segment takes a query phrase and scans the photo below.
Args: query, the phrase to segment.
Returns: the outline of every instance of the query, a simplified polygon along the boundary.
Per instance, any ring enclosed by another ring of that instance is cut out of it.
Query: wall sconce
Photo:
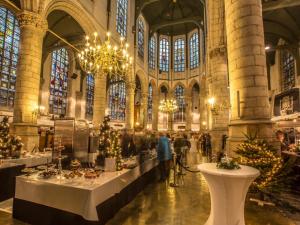
[[[208,103],[211,111],[213,115],[218,115],[219,113],[219,108],[215,106],[216,101],[214,97],[212,97],[208,99]]]

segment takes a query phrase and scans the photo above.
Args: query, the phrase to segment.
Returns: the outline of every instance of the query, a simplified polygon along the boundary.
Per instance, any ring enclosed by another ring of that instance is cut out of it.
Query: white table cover
[[[254,168],[242,165],[240,169],[234,170],[219,169],[216,167],[216,163],[205,163],[198,166],[199,170],[201,171],[207,182],[209,187],[211,200],[211,210],[209,218],[205,224],[206,225],[245,225],[244,216],[244,205],[247,192],[250,185],[257,176],[259,176],[259,171]]]
[[[35,154],[27,156],[28,157],[23,157],[16,159],[5,159],[1,161],[4,163],[10,163],[25,164],[26,167],[32,167],[45,164],[48,163],[46,162],[51,163],[52,161],[52,154],[51,152],[47,152],[45,153]]]
[[[15,198],[55,208],[80,215],[85,219],[91,221],[98,221],[102,219],[98,217],[96,206],[118,193],[136,179],[153,168],[158,164],[156,159],[150,159],[131,170],[125,169],[121,171],[113,172],[105,172],[101,174],[99,178],[93,179],[87,179],[83,177],[72,179],[60,179],[57,177],[49,179],[41,179],[36,174],[29,177],[23,176],[16,177],[16,187]]]

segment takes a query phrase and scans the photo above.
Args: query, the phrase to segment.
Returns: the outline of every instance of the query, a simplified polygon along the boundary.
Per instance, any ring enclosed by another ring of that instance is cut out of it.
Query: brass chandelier
[[[172,99],[165,99],[160,101],[159,109],[161,112],[168,113],[173,113],[178,110],[178,106],[176,100]]]
[[[132,57],[129,56],[128,50],[129,44],[125,42],[125,38],[121,36],[119,46],[113,46],[110,41],[110,35],[109,31],[106,35],[106,40],[102,45],[97,32],[95,32],[92,37],[86,36],[86,42],[85,47],[78,55],[80,65],[83,70],[87,73],[95,75],[97,74],[115,76],[123,78],[125,76],[130,73],[132,66]]]

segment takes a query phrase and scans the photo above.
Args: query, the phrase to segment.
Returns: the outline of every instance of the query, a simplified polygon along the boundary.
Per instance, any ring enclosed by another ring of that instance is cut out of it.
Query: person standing
[[[170,171],[170,165],[172,157],[170,142],[168,138],[162,133],[161,133],[158,141],[157,152],[157,157],[159,161],[160,179],[160,181],[164,181],[169,177]]]

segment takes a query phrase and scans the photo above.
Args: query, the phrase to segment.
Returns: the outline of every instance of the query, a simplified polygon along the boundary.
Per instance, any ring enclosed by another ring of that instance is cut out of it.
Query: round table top
[[[249,177],[255,177],[259,176],[260,172],[256,169],[252,167],[239,165],[242,168],[238,169],[231,170],[225,169],[218,169],[216,163],[203,163],[198,166],[198,168],[202,173],[209,174],[217,176],[238,177],[236,178]]]

